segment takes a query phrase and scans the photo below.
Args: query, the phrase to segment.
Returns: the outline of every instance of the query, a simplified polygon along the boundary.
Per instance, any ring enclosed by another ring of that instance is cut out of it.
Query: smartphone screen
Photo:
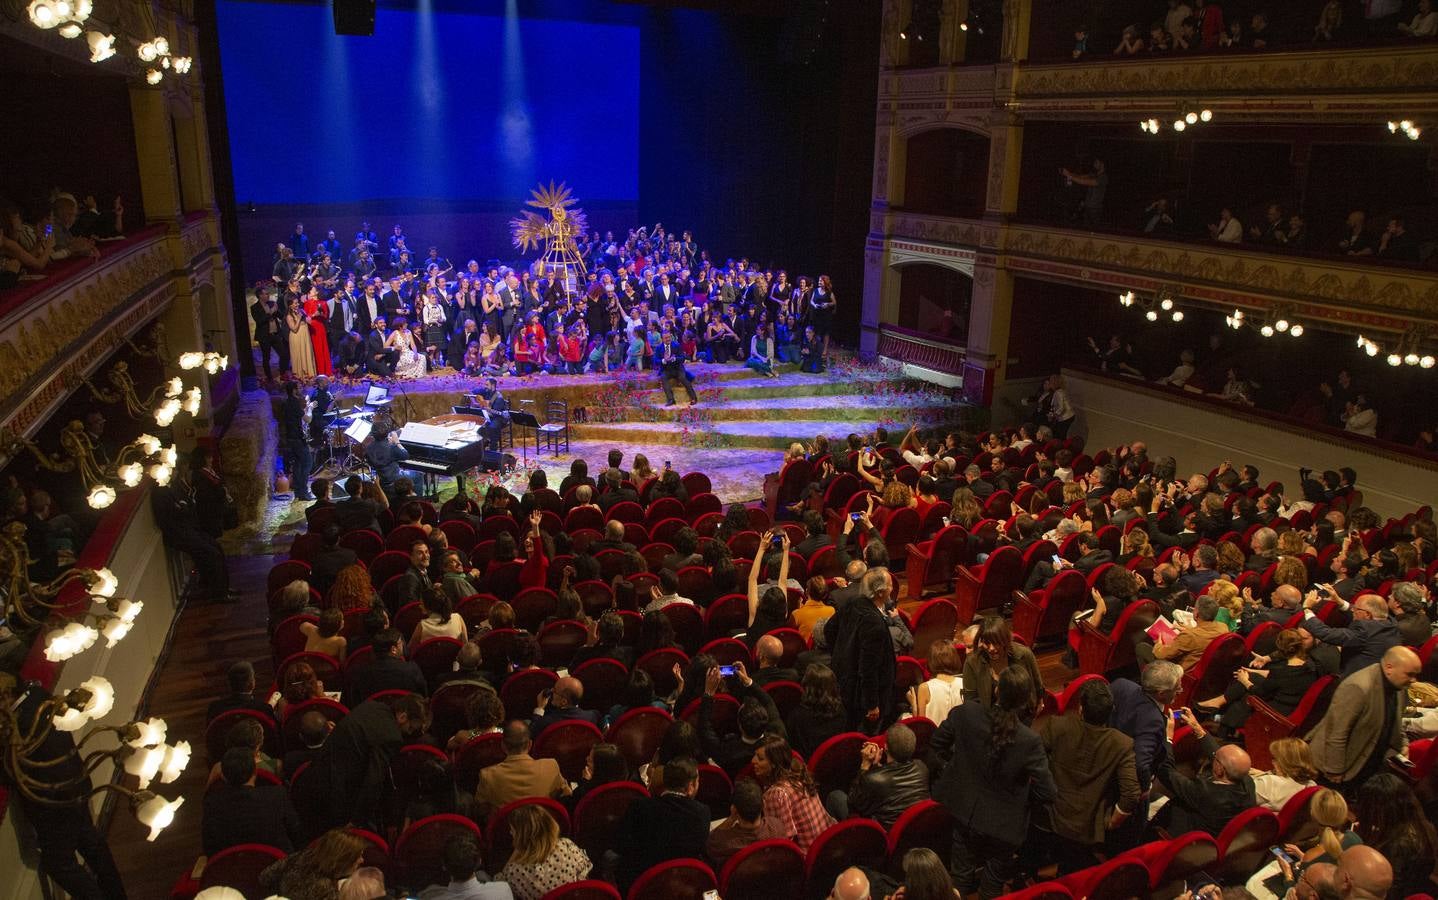
[[[722,677],[729,677],[735,675],[737,669],[732,665],[722,665],[718,668]]]
[[[1183,717],[1182,712],[1178,710],[1174,710],[1172,713],[1173,719],[1177,722],[1181,722]]]
[[[861,513],[851,513],[851,520],[855,522],[859,521],[861,517]]]
[[[1274,846],[1270,848],[1270,853],[1278,859],[1283,861],[1291,865],[1295,864],[1298,860],[1283,848],[1279,846]]]
[[[1052,564],[1055,566],[1060,566],[1062,563],[1062,559],[1060,555],[1056,554],[1052,556]]]

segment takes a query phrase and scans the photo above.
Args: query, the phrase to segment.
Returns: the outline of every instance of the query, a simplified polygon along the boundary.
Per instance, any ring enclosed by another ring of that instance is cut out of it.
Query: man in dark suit
[[[583,684],[575,677],[565,677],[558,680],[552,690],[541,694],[538,700],[538,713],[530,720],[530,730],[532,738],[537,740],[543,731],[550,726],[565,721],[582,721],[598,725],[600,715],[595,711],[583,709],[579,706],[583,696]]]
[[[878,734],[892,718],[895,705],[894,688],[897,669],[897,659],[884,610],[891,589],[886,569],[870,569],[862,579],[863,598],[845,604],[828,624],[833,648],[833,667],[845,708],[849,713],[851,727],[869,734]]]
[[[384,800],[390,790],[389,761],[404,746],[423,733],[426,716],[426,702],[419,696],[411,694],[384,700],[371,700],[352,707],[349,714],[338,722],[326,741],[322,752],[312,765],[311,782],[323,788],[316,798],[321,806],[315,818],[330,827],[352,824],[365,828],[379,820]],[[361,668],[368,671],[381,661],[377,658],[375,663]]]
[[[290,854],[302,841],[300,821],[283,785],[255,784],[255,756],[249,748],[233,747],[226,751],[220,762],[222,782],[206,792],[203,799],[202,832],[202,850],[208,857],[235,845],[250,843],[268,845]]]
[[[403,287],[403,278],[397,274],[389,279],[389,289],[382,294],[380,298],[382,309],[386,319],[392,320],[407,313],[407,304]]]
[[[806,537],[792,549],[807,561],[820,549],[833,544],[833,540],[828,536],[823,517],[817,510],[810,509],[803,512],[802,521],[806,530]]]
[[[605,472],[612,470],[618,473],[620,481],[631,481],[631,474],[622,468],[623,452],[614,448],[607,453],[607,467]]]
[[[285,315],[283,308],[274,300],[272,286],[262,283],[256,287],[257,301],[249,307],[254,326],[255,338],[259,345],[263,367],[267,379],[274,378],[270,361],[271,350],[278,357],[278,371],[282,374],[290,370],[287,329],[284,319]]]
[[[409,458],[408,450],[399,442],[399,434],[396,430],[386,432],[377,430],[365,451],[366,459],[375,471],[376,477],[387,497],[392,495],[395,481],[400,477],[400,463]]]
[[[321,595],[327,594],[339,572],[358,561],[356,553],[351,549],[339,545],[341,530],[338,524],[334,523],[326,526],[321,533],[322,547],[312,558],[309,582]]]
[[[1329,627],[1311,611],[1324,599],[1317,590],[1312,590],[1304,601],[1305,615],[1302,627],[1323,643],[1343,648],[1342,676],[1346,678],[1356,672],[1380,662],[1388,649],[1402,644],[1401,634],[1396,623],[1390,618],[1386,600],[1377,594],[1362,595],[1351,605],[1352,622],[1345,628]]]
[[[380,534],[381,530],[378,520],[379,505],[374,501],[361,497],[364,481],[357,475],[352,475],[345,481],[344,488],[348,496],[335,504],[336,514],[336,523],[342,532],[370,529]]]
[[[361,334],[369,334],[376,319],[383,318],[384,314],[384,308],[380,300],[378,290],[372,282],[366,282],[363,286],[362,293],[354,300],[355,310],[355,317],[353,330]]]
[[[1246,751],[1234,744],[1220,746],[1215,738],[1207,732],[1189,710],[1183,708],[1180,712],[1184,722],[1199,740],[1198,748],[1205,757],[1211,757],[1208,770],[1192,778],[1179,772],[1170,756],[1166,757],[1156,774],[1170,797],[1170,802],[1160,816],[1166,816],[1170,834],[1183,834],[1197,829],[1216,837],[1234,817],[1257,804],[1253,780],[1249,775],[1251,761]]]
[[[1282,625],[1302,609],[1303,597],[1301,591],[1293,585],[1284,584],[1275,588],[1270,598],[1270,605],[1266,605],[1252,596],[1251,589],[1244,594],[1245,604],[1241,618],[1240,633],[1247,635],[1266,622],[1273,622]]]
[[[1108,831],[1113,830],[1139,808],[1140,794],[1136,773],[1132,739],[1108,725],[1114,702],[1109,685],[1101,681],[1087,682],[1078,694],[1079,715],[1046,715],[1035,727],[1045,747],[1058,793],[1053,813],[1053,851],[1061,876],[1096,864],[1095,849],[1103,844]]]
[[[369,373],[384,378],[388,378],[393,376],[399,353],[396,349],[385,347],[386,338],[385,331],[386,319],[382,316],[374,320],[365,342],[366,368]]]
[[[993,483],[983,479],[981,470],[977,465],[969,464],[963,474],[969,488],[973,493],[976,499],[983,501],[993,494],[995,489]]]
[[[344,702],[351,710],[374,694],[384,690],[403,690],[424,696],[427,690],[424,676],[416,664],[403,658],[403,638],[398,630],[390,628],[377,633],[373,641],[374,657],[372,662],[355,670],[347,680],[344,695]]]
[[[228,668],[226,675],[229,688],[229,694],[210,703],[207,709],[206,718],[207,722],[226,712],[237,709],[243,709],[263,714],[274,719],[274,709],[267,704],[255,698],[256,678],[254,667],[250,662],[241,660],[231,664]]]
[[[285,457],[296,499],[308,501],[314,499],[309,490],[309,479],[312,462],[309,440],[310,436],[304,421],[307,405],[300,395],[298,382],[288,381],[285,385],[285,399],[281,405],[280,420],[280,444]]]
[[[1141,792],[1147,792],[1158,768],[1168,755],[1168,707],[1176,696],[1183,676],[1182,666],[1166,661],[1156,661],[1144,669],[1140,685],[1128,679],[1117,679],[1109,686],[1115,703],[1109,724],[1133,740],[1136,774]]]
[[[428,573],[431,560],[431,555],[428,542],[424,540],[414,540],[409,551],[410,565],[402,575],[395,593],[395,607],[389,611],[392,615],[409,603],[420,601],[426,591],[432,587],[432,579]]]
[[[1017,851],[1027,836],[1031,810],[1049,806],[1056,799],[1056,789],[1041,739],[1021,721],[1012,721],[1012,735],[1001,747],[994,747],[993,726],[999,716],[1021,719],[1030,707],[1035,688],[1025,667],[1011,666],[1000,674],[994,705],[987,709],[979,702],[956,705],[931,738],[930,748],[946,765],[933,790],[933,797],[947,808],[955,820],[952,866],[955,889],[964,897],[977,889],[981,900],[990,900],[1004,893],[1004,886],[1019,874]]]
[[[346,334],[354,329],[357,318],[356,300],[353,279],[346,281],[344,288],[331,296],[327,302],[326,334],[331,356],[337,355],[340,343]]]
[[[631,803],[619,825],[616,848],[619,857],[617,879],[622,890],[627,890],[642,873],[656,864],[674,859],[703,857],[709,833],[710,813],[708,806],[694,799],[699,787],[698,769],[693,759],[678,757],[664,766],[664,793],[656,798],[647,797]]]
[[[638,495],[634,489],[622,486],[623,482],[618,471],[613,469],[607,469],[602,474],[603,482],[607,489],[597,501],[602,511],[606,513],[616,504],[622,502],[631,502],[638,503]]]

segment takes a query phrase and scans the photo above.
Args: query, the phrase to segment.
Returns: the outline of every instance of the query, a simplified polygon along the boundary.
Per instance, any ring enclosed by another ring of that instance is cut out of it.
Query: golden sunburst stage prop
[[[575,239],[587,232],[587,218],[565,183],[556,184],[552,181],[547,185],[541,184],[532,191],[527,206],[548,212],[548,216],[526,209],[510,222],[514,246],[524,252],[544,247],[539,260],[541,272],[564,271],[566,284],[571,291],[578,290],[586,269]]]

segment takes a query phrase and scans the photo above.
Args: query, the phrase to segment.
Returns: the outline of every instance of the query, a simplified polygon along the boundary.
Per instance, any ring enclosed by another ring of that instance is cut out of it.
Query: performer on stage
[[[366,368],[370,374],[385,378],[393,376],[400,351],[389,348],[385,332],[386,320],[382,315],[374,319],[371,330],[366,340],[365,350],[366,358]]]
[[[395,376],[401,378],[413,378],[422,377],[426,370],[426,357],[421,351],[421,345],[409,326],[407,320],[402,317],[396,320],[394,330],[385,341],[385,347],[397,351],[398,355],[395,365]]]
[[[330,356],[327,323],[328,305],[320,298],[318,287],[312,287],[304,300],[303,307],[307,322],[312,349],[315,374],[328,376],[333,374]]]
[[[325,430],[325,416],[333,403],[333,397],[329,390],[329,380],[327,376],[321,374],[316,377],[315,388],[309,399],[311,406],[311,419],[309,428],[310,442],[316,442],[323,439]]]
[[[274,379],[274,371],[282,375],[290,369],[288,334],[285,318],[285,310],[274,300],[274,291],[269,283],[261,283],[256,288],[256,301],[249,309],[255,325],[255,339],[258,343],[266,379]],[[271,350],[278,358],[278,367],[272,372],[270,358]]]
[[[285,384],[285,399],[281,407],[280,424],[280,447],[286,461],[295,497],[300,500],[313,500],[308,487],[312,461],[305,420],[308,405],[301,396],[297,382],[291,381]]]
[[[316,364],[313,344],[307,321],[297,296],[291,296],[287,304],[288,310],[285,319],[288,336],[288,342],[291,371],[296,378],[303,379],[312,378],[316,373]]]
[[[692,386],[692,377],[684,367],[684,357],[681,343],[672,330],[666,326],[662,334],[656,351],[659,361],[661,386],[664,392],[667,406],[673,406],[675,402],[673,387],[673,383],[678,382],[684,389],[692,406],[698,404],[698,398]]]
[[[400,463],[409,457],[408,451],[399,441],[398,431],[386,431],[376,428],[365,452],[366,459],[373,468],[381,488],[387,497],[393,497],[394,483],[400,476]]]
[[[822,359],[827,362],[830,334],[834,312],[837,302],[833,292],[831,280],[828,275],[820,275],[810,302],[810,316],[809,323],[814,329],[816,334],[822,341],[823,352]]]
[[[498,388],[497,380],[493,377],[487,377],[482,387],[472,395],[474,405],[490,412],[481,431],[488,447],[496,451],[500,450],[500,440],[503,427],[509,419],[509,403]]]

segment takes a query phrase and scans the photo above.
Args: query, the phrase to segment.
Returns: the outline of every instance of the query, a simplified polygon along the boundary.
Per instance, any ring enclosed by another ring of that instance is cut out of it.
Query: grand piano
[[[451,413],[416,422],[407,423],[400,431],[399,440],[410,455],[403,468],[420,473],[424,482],[423,496],[433,496],[439,476],[456,478],[459,491],[464,492],[464,474],[472,469],[488,470],[501,467],[502,455],[495,451],[485,452],[482,431],[486,421],[484,415],[459,414]]]

